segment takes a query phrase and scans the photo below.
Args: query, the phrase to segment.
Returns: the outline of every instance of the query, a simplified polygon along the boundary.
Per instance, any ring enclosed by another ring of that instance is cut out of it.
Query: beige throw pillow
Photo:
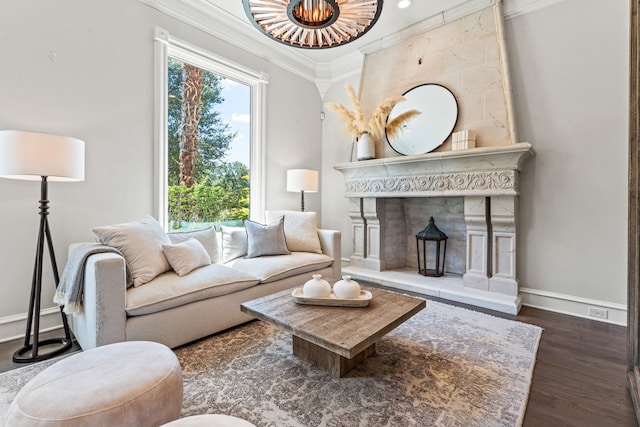
[[[137,221],[108,226],[95,227],[91,230],[98,242],[118,249],[123,255],[132,275],[133,285],[137,287],[146,283],[171,268],[164,254],[162,245],[171,244],[169,238],[160,224],[151,216],[146,216]]]
[[[211,264],[211,259],[205,248],[200,241],[194,238],[191,238],[186,241],[172,245],[162,245],[166,257],[173,270],[181,277],[200,267]]]
[[[167,233],[170,239],[172,244],[181,243],[193,238],[200,242],[206,250],[212,263],[218,263],[220,259],[217,234],[214,227],[210,227],[203,230],[179,232],[173,232]]]
[[[280,216],[284,216],[284,230],[287,246],[290,251],[297,252],[323,253],[318,235],[318,227],[317,212],[281,211],[266,211],[267,222],[270,222]]]

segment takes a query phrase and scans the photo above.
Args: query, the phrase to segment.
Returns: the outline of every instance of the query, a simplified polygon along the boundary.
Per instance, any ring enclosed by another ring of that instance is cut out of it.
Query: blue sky
[[[226,160],[230,162],[237,161],[241,162],[248,166],[250,166],[250,87],[230,79],[225,78],[222,82],[224,102],[218,106],[222,119],[229,124],[232,129],[238,132],[236,139],[230,144],[230,151]]]

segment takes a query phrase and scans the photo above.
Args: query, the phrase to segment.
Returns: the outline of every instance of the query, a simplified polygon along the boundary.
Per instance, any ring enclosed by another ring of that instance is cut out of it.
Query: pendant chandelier
[[[243,0],[244,9],[250,21],[262,32],[271,38],[290,46],[302,48],[317,49],[340,46],[361,37],[373,26],[379,17],[382,9],[383,0]]]

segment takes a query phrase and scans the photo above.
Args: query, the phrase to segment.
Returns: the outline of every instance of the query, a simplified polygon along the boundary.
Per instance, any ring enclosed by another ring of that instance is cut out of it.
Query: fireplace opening
[[[445,273],[461,275],[465,273],[466,263],[466,227],[464,217],[464,197],[431,197],[429,198],[384,198],[383,230],[384,236],[384,252],[381,256],[382,263],[387,270],[402,269],[406,268],[418,271],[418,258],[415,235],[424,228],[432,215],[438,228],[448,236],[444,269]],[[430,252],[426,255],[430,259],[434,259],[435,253]]]

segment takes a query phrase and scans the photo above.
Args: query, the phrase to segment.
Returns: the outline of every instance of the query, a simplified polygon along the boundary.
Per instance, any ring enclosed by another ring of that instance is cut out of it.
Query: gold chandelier
[[[348,43],[364,35],[378,20],[384,0],[243,0],[244,9],[250,21],[262,32],[277,41],[294,47],[316,49],[334,47]]]

